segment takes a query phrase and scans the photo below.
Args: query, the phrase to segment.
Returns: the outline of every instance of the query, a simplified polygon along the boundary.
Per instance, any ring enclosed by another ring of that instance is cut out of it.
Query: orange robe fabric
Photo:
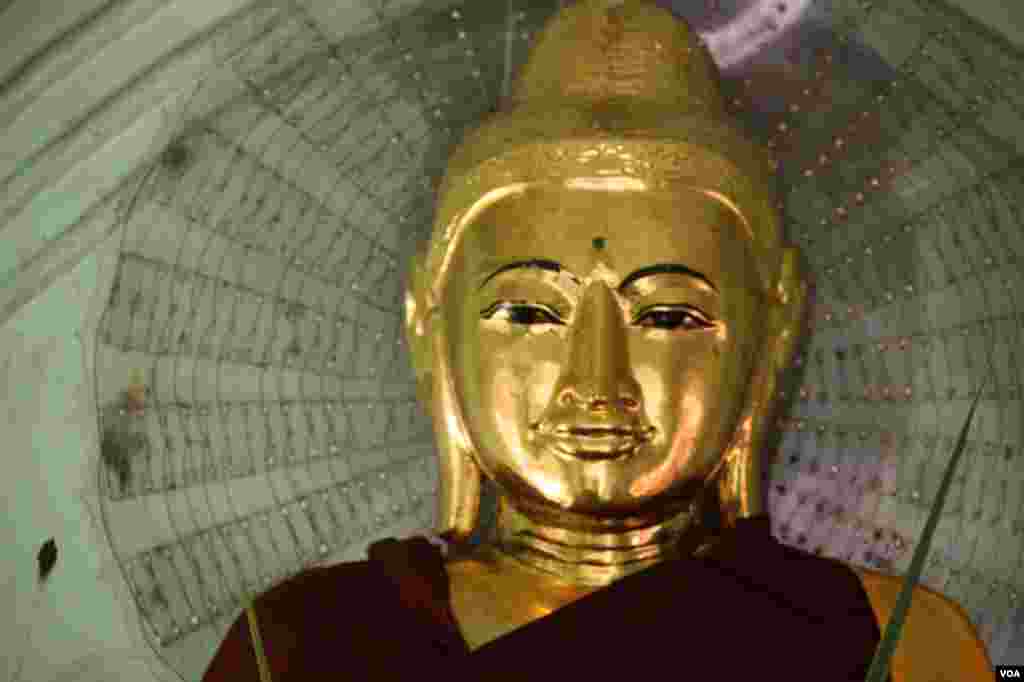
[[[827,682],[863,682],[880,635],[871,606],[857,575],[844,564],[810,555],[779,543],[771,536],[767,516],[744,520],[725,535],[711,556],[667,561],[623,579],[470,652],[459,631],[450,606],[448,580],[440,550],[421,537],[377,542],[369,548],[369,560],[309,570],[270,590],[256,600],[256,613],[274,682],[337,680],[641,680],[775,680]],[[205,682],[258,682],[257,662],[244,613],[234,623],[203,678]]]

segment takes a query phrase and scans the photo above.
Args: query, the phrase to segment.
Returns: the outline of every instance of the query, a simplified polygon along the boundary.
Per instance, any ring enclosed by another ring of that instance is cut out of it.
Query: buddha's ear
[[[786,247],[782,253],[779,277],[767,309],[766,332],[759,356],[760,360],[754,369],[747,405],[741,417],[734,443],[726,454],[718,479],[718,491],[723,520],[730,527],[737,519],[763,513],[761,484],[762,458],[767,434],[777,407],[776,403],[777,387],[781,374],[789,368],[804,328],[808,297],[806,281],[798,250]]]
[[[458,543],[470,539],[478,521],[482,479],[482,473],[474,458],[472,444],[462,424],[459,403],[447,378],[450,369],[444,350],[447,346],[446,333],[431,294],[431,284],[426,265],[426,251],[419,251],[412,257],[405,302],[405,331],[416,380],[417,397],[432,420],[439,455],[438,512],[435,531],[449,542]]]
[[[794,248],[784,248],[782,255],[779,280],[776,286],[772,325],[774,341],[772,350],[777,373],[788,369],[805,329],[806,316],[808,311],[808,287],[806,275],[798,249]]]
[[[433,346],[431,336],[433,320],[433,312],[428,305],[429,284],[426,269],[426,251],[418,249],[411,258],[405,300],[405,333],[416,381],[417,397],[429,416],[432,412],[432,381],[433,363],[432,350]]]

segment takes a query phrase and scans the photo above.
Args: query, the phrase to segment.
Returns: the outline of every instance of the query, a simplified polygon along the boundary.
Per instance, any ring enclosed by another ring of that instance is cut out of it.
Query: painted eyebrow
[[[481,289],[493,278],[509,270],[521,268],[537,268],[557,273],[562,272],[563,268],[559,263],[549,260],[541,260],[536,259],[513,262],[502,266],[485,278],[481,283],[479,287]]]
[[[712,290],[718,293],[718,289],[706,275],[680,264],[669,263],[665,264],[658,264],[640,269],[627,276],[617,288],[620,293],[638,279],[658,274],[681,274],[698,280],[704,283]]]
[[[620,293],[639,279],[658,274],[681,274],[701,281],[717,293],[718,290],[708,277],[699,272],[680,264],[666,263],[642,268],[628,275],[617,288]],[[480,285],[481,289],[493,278],[502,273],[513,269],[524,268],[536,268],[557,273],[563,272],[564,268],[557,262],[546,260],[535,259],[510,263],[502,266],[485,278]],[[570,275],[578,283],[580,278]]]

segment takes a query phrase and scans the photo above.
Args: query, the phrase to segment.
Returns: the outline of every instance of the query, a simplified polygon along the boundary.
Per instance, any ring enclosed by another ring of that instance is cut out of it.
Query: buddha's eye
[[[530,304],[523,302],[498,302],[483,311],[480,315],[485,319],[493,319],[509,321],[515,324],[524,325],[550,324],[559,325],[565,325],[555,312],[544,306],[536,304]]]
[[[633,323],[642,327],[669,330],[681,329],[692,330],[704,329],[714,326],[704,315],[689,307],[669,306],[653,306],[641,311]]]

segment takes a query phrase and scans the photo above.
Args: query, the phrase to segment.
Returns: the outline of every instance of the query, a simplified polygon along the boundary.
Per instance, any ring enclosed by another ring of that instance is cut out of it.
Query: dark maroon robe
[[[450,606],[448,580],[441,551],[422,537],[377,542],[369,548],[369,560],[309,570],[281,584],[256,599],[256,610],[274,682],[337,680],[598,680],[651,681],[772,680],[828,682],[863,681],[880,635],[869,600],[856,574],[843,564],[795,550],[773,540],[767,517],[741,520],[707,558],[670,560],[627,577],[470,652],[459,631]],[[257,664],[244,612],[234,623],[203,678],[205,682],[258,682]]]

